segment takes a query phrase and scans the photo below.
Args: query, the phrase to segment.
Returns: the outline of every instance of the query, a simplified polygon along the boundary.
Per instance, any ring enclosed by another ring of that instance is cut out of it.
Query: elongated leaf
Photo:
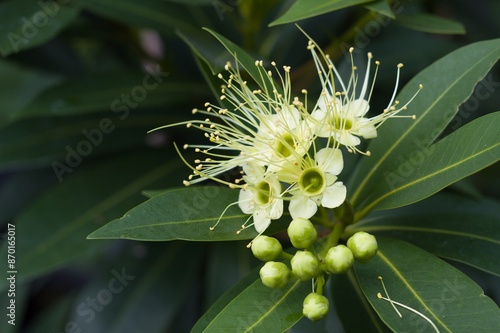
[[[102,249],[109,242],[89,242],[84,237],[105,221],[120,216],[127,209],[139,203],[143,198],[139,191],[154,185],[166,186],[172,177],[169,173],[175,171],[179,164],[175,161],[165,162],[155,154],[145,153],[138,153],[133,155],[114,157],[106,162],[77,170],[69,177],[43,194],[15,220],[17,238],[16,247],[16,267],[18,271],[17,279],[19,283],[59,267],[72,261],[85,257]],[[3,242],[0,254],[6,258],[7,244]],[[7,281],[3,278],[0,282],[0,291],[6,286]]]
[[[3,98],[0,108],[0,127],[5,126],[12,114],[20,110],[30,103],[33,98],[41,91],[55,84],[60,79],[58,76],[22,67],[6,60],[0,60],[0,67],[0,90],[4,96],[8,96],[8,98]]]
[[[436,327],[441,332],[495,332],[500,325],[500,309],[491,299],[484,295],[482,289],[465,275],[455,268],[430,254],[412,245],[402,241],[378,237],[379,253],[367,264],[355,264],[356,274],[366,297],[384,322],[395,332],[437,332],[428,321],[414,313],[402,308],[397,305],[403,317],[401,319],[389,303],[377,297],[377,293],[385,294],[378,276],[382,277],[391,299],[414,309],[427,317]]]
[[[112,151],[120,151],[134,147],[143,147],[146,132],[160,123],[169,123],[178,118],[151,113],[133,113],[130,108],[120,108],[116,113],[106,114],[97,114],[67,118],[63,117],[37,118],[24,119],[10,124],[0,131],[0,170],[15,168],[54,167],[54,162],[60,162],[70,169],[64,169],[58,168],[63,179],[84,161]],[[56,179],[60,178],[54,173]]]
[[[395,22],[400,25],[415,30],[433,33],[446,34],[465,34],[465,28],[461,23],[434,15],[425,13],[416,13],[418,14],[404,15],[398,15]]]
[[[0,23],[0,54],[4,56],[37,46],[49,41],[76,18],[79,12],[78,9],[68,4],[69,1],[53,2],[39,2],[28,0],[11,0],[0,3]]]
[[[396,17],[392,11],[390,6],[387,0],[379,0],[374,2],[366,4],[364,7],[368,9],[379,13],[390,18],[395,19]]]
[[[130,109],[152,107],[175,103],[186,99],[191,96],[193,89],[202,92],[205,86],[194,82],[185,82],[169,77],[169,73],[159,70],[155,70],[150,73],[109,72],[72,79],[41,93],[35,100],[26,107],[13,115],[14,119],[37,116],[63,116],[83,114],[93,112],[110,110],[114,112],[122,113],[125,108]]]
[[[197,278],[199,269],[202,263],[203,248],[202,244],[175,243],[167,244],[150,244],[146,245],[142,244],[130,244],[130,250],[125,252],[122,256],[101,269],[101,275],[80,292],[70,310],[70,320],[84,332],[131,333],[140,331],[154,333],[165,332],[176,318],[192,287]],[[88,301],[88,297],[96,299],[97,303],[105,312],[96,311]],[[134,247],[140,247],[145,256],[141,258],[134,254]]]
[[[166,1],[148,0],[143,0],[139,2],[134,0],[75,0],[82,8],[91,12],[129,25],[141,27],[146,27],[154,29],[165,35],[169,35],[173,34],[173,30],[177,28],[188,31],[196,31],[192,22],[192,18],[179,6]]]
[[[418,84],[423,84],[424,88],[410,105],[406,114],[416,114],[416,120],[402,119],[391,119],[378,129],[378,138],[371,141],[368,148],[372,156],[363,158],[358,165],[349,184],[349,188],[355,189],[350,194],[349,199],[357,211],[364,205],[363,201],[378,183],[385,181],[385,175],[390,172],[394,172],[403,162],[411,163],[418,158],[420,153],[433,142],[452,119],[458,110],[458,106],[464,102],[472,92],[475,85],[480,79],[484,77],[500,56],[500,39],[473,44],[459,49],[439,60],[424,70],[408,83],[396,99],[404,103],[409,100],[418,89]]]
[[[247,220],[249,216],[242,213],[241,209],[236,205],[228,206],[236,202],[239,191],[222,187],[208,186],[177,189],[155,196],[126,213],[122,218],[112,221],[89,235],[87,239],[118,239],[116,238],[152,241],[165,241],[177,239],[196,241],[221,241],[251,239],[258,235],[253,227],[243,230],[240,234],[236,233]],[[274,233],[286,228],[291,219],[285,213],[283,219],[272,222],[266,233]],[[213,230],[209,229],[217,223],[220,217],[220,224]]]
[[[200,33],[194,34],[190,34],[186,32],[178,30],[176,33],[191,49],[194,54],[198,59],[203,61],[208,67],[211,75],[213,76],[223,70],[226,63],[235,59],[227,51],[221,43],[217,43],[217,41],[211,39],[207,39],[205,34],[203,37]],[[216,87],[218,88],[222,82],[220,80]],[[215,96],[219,97],[218,92]],[[216,89],[217,93],[220,89]],[[203,70],[202,72],[205,76]]]
[[[386,173],[385,178],[367,197],[365,206],[358,214],[363,215],[373,209],[387,209],[402,206],[425,198],[460,179],[492,164],[500,159],[500,111],[477,119],[451,134],[437,143],[430,146],[418,156],[420,166],[401,176],[401,171],[407,164],[401,165],[395,173]]]
[[[246,52],[240,47],[221,35],[209,29],[204,28],[209,32],[221,42],[224,46],[232,55],[236,57],[239,64],[246,70],[259,86],[263,89],[268,89],[265,91],[272,91],[275,89],[280,92],[282,91],[282,88],[276,83],[272,86],[268,79],[265,80],[261,77],[267,73],[262,73],[255,64],[256,60],[262,60],[260,59],[255,59]]]
[[[344,8],[373,1],[374,0],[297,0],[287,12],[270,24],[270,26],[293,22],[316,16]]]
[[[198,322],[191,332],[284,332],[302,318],[302,306],[304,298],[311,290],[310,282],[292,281],[284,289],[271,289],[263,285],[258,275],[258,270],[243,280],[221,297]]]
[[[500,275],[500,257],[496,254],[500,252],[500,203],[490,200],[479,202],[469,199],[456,196],[444,196],[440,195],[432,200],[426,200],[407,210],[404,209],[399,213],[368,218],[348,227],[346,231],[349,235],[361,230],[378,235],[394,237],[407,241],[441,257],[462,262],[493,274]]]
[[[381,333],[390,331],[384,323],[380,319],[366,299],[364,295],[353,271],[349,271],[346,275],[336,275],[331,277],[331,292],[335,305],[338,314],[345,332],[377,332]]]

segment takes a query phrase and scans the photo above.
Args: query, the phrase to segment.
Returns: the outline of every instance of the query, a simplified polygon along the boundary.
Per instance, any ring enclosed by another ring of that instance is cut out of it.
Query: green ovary
[[[335,116],[330,119],[330,125],[336,129],[337,130],[350,130],[353,126],[351,120],[337,116]]]
[[[281,138],[276,138],[274,145],[274,149],[278,157],[289,157],[292,153],[292,151],[288,148],[291,147],[295,148],[295,146],[293,138],[290,134],[287,133],[280,137]],[[287,145],[284,144],[285,141]]]
[[[304,170],[301,175],[298,183],[300,188],[303,195],[313,197],[311,196],[316,196],[322,194],[326,187],[326,178],[324,173],[317,167],[315,167]]]
[[[270,186],[268,182],[264,181],[261,181],[257,186],[257,191],[256,200],[259,204],[264,205],[269,203],[270,199]]]

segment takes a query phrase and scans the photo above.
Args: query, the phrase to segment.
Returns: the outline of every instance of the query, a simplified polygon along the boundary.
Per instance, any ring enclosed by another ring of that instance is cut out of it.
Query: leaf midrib
[[[439,319],[431,309],[427,305],[418,294],[412,287],[405,278],[400,272],[383,253],[379,250],[376,255],[379,256],[403,283],[425,309],[429,313],[430,313],[435,320],[444,328],[450,333],[453,333],[453,331]]]
[[[365,227],[361,230],[366,231],[374,231],[372,232],[387,230],[391,230],[414,231],[419,232],[438,233],[447,234],[470,238],[474,238],[500,245],[500,241],[492,238],[490,238],[480,235],[475,234],[450,230],[442,229],[435,229],[423,227],[415,227],[391,225],[386,225],[384,226],[375,226]]]
[[[480,151],[473,155],[471,155],[467,158],[460,160],[455,163],[429,174],[421,178],[415,179],[415,180],[386,193],[375,200],[358,213],[355,215],[363,216],[367,214],[375,205],[382,201],[386,198],[409,187],[429,179],[458,166],[476,157],[488,152],[493,149],[500,145],[500,143],[491,146],[486,149]]]
[[[371,169],[367,175],[360,184],[356,190],[351,198],[351,202],[354,206],[358,197],[368,181],[370,180],[375,172],[380,166],[387,158],[398,146],[402,140],[406,138],[413,130],[428,114],[433,107],[444,98],[445,94],[458,84],[460,80],[475,68],[480,66],[484,60],[489,57],[497,51],[493,50],[485,55],[484,57],[477,61],[475,66],[471,67],[467,70],[442,92],[439,98],[434,101],[422,114],[422,115],[415,120],[408,128],[394,143],[386,152],[375,164]]]

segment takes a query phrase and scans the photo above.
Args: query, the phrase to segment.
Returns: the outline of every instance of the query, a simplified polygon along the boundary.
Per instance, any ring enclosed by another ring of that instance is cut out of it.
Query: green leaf
[[[20,110],[30,103],[32,99],[36,96],[43,90],[53,85],[61,79],[58,76],[26,68],[9,61],[0,60],[0,73],[3,73],[0,77],[0,90],[4,96],[8,96],[8,98],[4,98],[0,106],[0,127],[3,127],[8,121],[12,114]]]
[[[456,181],[480,170],[500,160],[500,112],[496,112],[477,119],[454,132],[438,142],[426,148],[419,157],[421,165],[412,172],[406,172],[404,178],[399,172],[402,166],[394,172],[390,172],[384,175],[385,180],[373,189],[372,193],[367,197],[365,207],[358,213],[362,216],[374,209],[387,209],[401,206],[415,202],[433,194]]]
[[[5,57],[9,55],[20,51],[38,46],[49,41],[74,20],[79,15],[79,10],[69,5],[65,5],[70,1],[53,2],[37,2],[29,0],[10,0],[0,3],[0,36],[0,54]]]
[[[441,332],[495,332],[500,325],[500,309],[489,297],[485,296],[483,290],[465,275],[455,268],[432,255],[412,245],[402,241],[379,237],[379,250],[377,254],[369,263],[363,264],[355,263],[356,275],[366,297],[383,321],[395,332],[436,332],[428,321],[418,315],[396,305],[403,317],[399,317],[389,302],[377,298],[378,293],[386,296],[378,277],[382,277],[391,299],[412,308],[426,316]]]
[[[165,163],[165,159],[159,159],[158,154],[144,153],[136,153],[132,156],[128,154],[120,157],[114,156],[105,162],[96,164],[86,168],[75,169],[74,173],[62,182],[45,192],[16,219],[16,267],[18,271],[17,280],[20,283],[69,263],[88,256],[102,249],[109,242],[89,242],[84,237],[105,221],[119,216],[128,209],[141,202],[142,198],[140,191],[154,185],[166,185],[173,176],[169,175],[178,168],[179,164],[171,160]],[[6,258],[7,246],[3,243],[0,254]],[[0,291],[7,285],[4,277],[0,282]]]
[[[311,290],[311,282],[292,281],[284,289],[271,289],[263,285],[256,270],[223,295],[207,312],[197,323],[191,332],[284,332],[302,318],[302,306],[304,298]]]
[[[255,64],[256,59],[251,56],[240,47],[221,35],[209,29],[205,28],[204,29],[209,32],[220,41],[229,52],[234,56],[235,56],[238,62],[253,79],[262,89],[268,89],[265,91],[273,91],[274,88],[281,92],[282,88],[276,83],[272,86],[268,79],[267,73],[263,73],[259,69]],[[263,76],[267,78],[264,81]]]
[[[152,28],[165,35],[172,35],[175,28],[178,28],[187,31],[196,31],[195,25],[191,24],[193,20],[182,7],[165,1],[151,0],[143,0],[139,2],[134,0],[73,0],[83,8],[97,15],[109,18],[128,25]]]
[[[345,332],[377,332],[381,333],[390,331],[384,323],[380,319],[366,299],[364,295],[353,271],[349,271],[347,274],[331,276],[331,286],[330,290],[335,306],[338,315],[340,319]]]
[[[396,17],[392,11],[390,6],[388,2],[388,0],[380,0],[364,5],[364,7],[372,11],[374,11],[378,13],[388,17],[392,19],[395,19]]]
[[[425,13],[415,13],[417,14],[405,15],[397,15],[395,22],[400,25],[414,30],[427,32],[431,33],[446,34],[466,34],[465,27],[461,23],[434,15]]]
[[[373,1],[374,0],[297,0],[287,12],[277,19],[269,24],[271,26],[294,22],[308,18],[320,15],[340,9]]]
[[[121,151],[135,147],[143,147],[147,131],[163,123],[170,123],[177,118],[156,113],[134,112],[128,107],[121,105],[117,113],[102,113],[83,116],[67,117],[33,118],[25,119],[9,124],[0,131],[0,170],[19,168],[51,167],[58,170],[60,177],[54,173],[55,179],[64,178],[80,165],[82,161],[114,151]],[[56,161],[70,169],[55,166]]]
[[[358,231],[363,231],[379,235],[402,239],[422,248],[438,256],[467,264],[496,275],[500,275],[500,257],[495,254],[500,252],[500,203],[490,200],[477,201],[456,195],[437,195],[405,209],[398,210],[382,215],[362,220],[346,228],[346,235],[351,235]]]
[[[362,158],[349,182],[348,187],[354,189],[350,194],[349,199],[357,211],[366,206],[363,202],[373,189],[385,180],[385,175],[398,169],[402,162],[407,164],[414,169],[420,166],[421,159],[417,159],[439,135],[453,118],[458,110],[459,106],[470,96],[477,82],[485,76],[500,56],[500,39],[470,44],[469,45],[451,53],[433,64],[421,72],[409,82],[396,98],[403,103],[407,102],[418,89],[418,84],[423,84],[424,88],[409,106],[407,111],[400,113],[409,115],[416,114],[416,120],[406,119],[391,119],[378,129],[378,137],[370,142],[368,149],[372,156]]]
[[[202,244],[182,243],[158,244],[149,244],[131,243],[128,250],[120,257],[115,259],[106,266],[101,265],[101,274],[82,290],[71,307],[70,320],[76,323],[77,327],[84,328],[83,332],[106,332],[110,333],[137,332],[159,333],[165,332],[179,314],[182,305],[186,300],[198,276],[199,270],[203,263],[202,258],[204,253]],[[100,308],[94,307],[88,302],[89,297],[97,300],[96,305],[102,307],[102,313],[93,310]],[[139,250],[144,254],[140,257],[136,256]]]
[[[238,190],[214,186],[204,186],[175,189],[154,197],[129,211],[121,218],[110,222],[89,235],[87,239],[127,239],[153,241],[167,241],[177,239],[195,241],[219,241],[253,239],[258,234],[253,227],[247,229],[238,234],[236,233],[250,216],[242,213],[241,209],[236,205],[228,206],[238,201]],[[284,214],[284,218],[272,222],[265,234],[271,234],[285,229],[289,221],[289,216]],[[209,230],[220,219],[220,224],[213,230]]]
[[[148,73],[110,72],[74,78],[64,82],[43,92],[31,103],[27,107],[12,115],[15,119],[38,116],[64,116],[111,110],[112,112],[121,114],[125,108],[130,109],[163,106],[185,100],[192,96],[192,91],[202,91],[206,86],[192,82],[185,82],[169,77],[169,73],[156,69]]]

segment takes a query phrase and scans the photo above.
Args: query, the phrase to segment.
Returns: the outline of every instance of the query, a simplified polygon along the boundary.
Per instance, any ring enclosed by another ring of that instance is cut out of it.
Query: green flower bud
[[[279,262],[269,261],[261,268],[260,273],[260,277],[264,285],[271,288],[281,288],[285,287],[288,283],[291,276],[291,272],[289,268],[283,263]]]
[[[265,236],[259,236],[252,242],[251,249],[255,257],[263,261],[271,261],[277,259],[281,255],[282,251],[282,247],[280,243],[276,238]]]
[[[317,232],[315,228],[312,223],[308,220],[303,218],[295,218],[290,224],[287,230],[290,239],[292,244],[295,248],[304,249],[310,247],[316,240],[317,236]]]
[[[315,277],[319,274],[319,262],[316,256],[310,252],[306,251],[297,251],[293,258],[291,260],[292,272],[296,277],[302,281],[310,280]]]
[[[360,262],[365,263],[369,261],[377,252],[378,248],[377,242],[374,236],[365,232],[358,232],[350,237],[347,242],[347,246],[352,252],[355,259]]]
[[[329,302],[326,297],[316,293],[311,293],[304,299],[303,308],[303,314],[311,320],[313,321],[317,321],[324,318],[327,314],[329,309]]]
[[[341,274],[345,273],[352,267],[354,260],[353,254],[350,249],[343,245],[337,245],[337,246],[330,248],[324,260],[324,261],[329,272],[336,274]]]

